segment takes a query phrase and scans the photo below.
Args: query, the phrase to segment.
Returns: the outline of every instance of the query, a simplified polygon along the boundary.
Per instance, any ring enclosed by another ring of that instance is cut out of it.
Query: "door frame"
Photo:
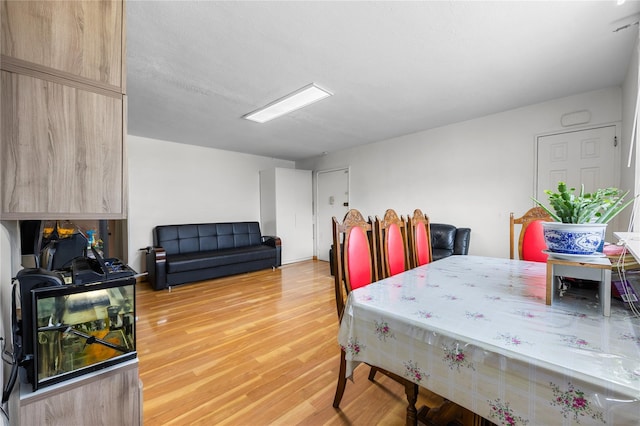
[[[538,192],[538,165],[539,159],[538,157],[540,138],[557,135],[585,131],[594,130],[607,127],[614,127],[615,131],[615,137],[617,138],[618,144],[621,148],[621,122],[617,121],[618,122],[604,123],[597,125],[586,126],[568,129],[559,129],[559,130],[536,134],[534,137],[534,142],[533,147],[534,153],[533,171],[532,196],[535,197]],[[617,187],[620,187],[621,172],[620,174],[621,162],[621,149],[617,149],[614,153],[614,177]]]
[[[350,166],[343,166],[334,168],[318,170],[314,172],[313,198],[314,210],[314,257],[317,261],[319,250],[319,229],[318,225],[319,221],[318,209],[319,203],[318,197],[319,189],[319,175],[325,173],[340,171],[345,171],[348,173],[347,186],[347,191],[349,195],[349,204],[351,197],[350,189],[351,173]]]

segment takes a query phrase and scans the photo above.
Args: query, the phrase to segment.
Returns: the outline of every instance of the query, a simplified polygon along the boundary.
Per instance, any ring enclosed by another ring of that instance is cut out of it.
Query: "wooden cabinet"
[[[44,219],[69,218],[114,219],[126,217],[126,160],[124,143],[126,132],[126,101],[124,79],[124,3],[120,1],[4,1],[0,3],[2,10],[1,105],[2,111],[0,157],[0,219]]]
[[[312,180],[311,171],[285,168],[275,168],[260,172],[260,194],[261,228],[263,235],[274,235],[280,237],[282,242],[282,264],[290,263],[313,258],[313,223],[312,200]]]
[[[17,421],[11,418],[16,426],[43,425],[57,426],[78,425],[100,425],[109,426],[113,425],[134,426],[142,425],[142,388],[138,375],[138,361],[134,360],[107,369],[94,372],[76,379],[34,392],[30,392],[30,385],[22,383],[21,390],[19,405],[19,417]]]
[[[116,89],[123,87],[123,64],[124,60],[123,47],[125,39],[123,6],[123,1],[53,1],[49,0],[31,1],[2,0],[1,53],[26,66],[44,71],[55,70],[68,75],[67,77],[96,85],[112,86]]]

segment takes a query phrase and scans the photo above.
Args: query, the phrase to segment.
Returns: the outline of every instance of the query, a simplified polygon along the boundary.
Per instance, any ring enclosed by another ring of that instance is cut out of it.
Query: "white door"
[[[340,169],[329,171],[320,171],[317,175],[317,198],[316,202],[317,210],[317,249],[316,251],[318,260],[329,261],[329,250],[333,242],[332,237],[332,217],[336,217],[341,223],[349,207],[349,173],[348,169]]]
[[[570,132],[538,137],[537,150],[537,169],[536,198],[547,205],[548,196],[544,193],[544,189],[557,190],[557,183],[561,181],[565,182],[569,188],[576,187],[577,193],[583,183],[586,192],[592,192],[595,188],[618,187],[618,178],[616,165],[619,164],[619,154],[617,154],[616,131],[615,126],[606,126],[599,128]]]

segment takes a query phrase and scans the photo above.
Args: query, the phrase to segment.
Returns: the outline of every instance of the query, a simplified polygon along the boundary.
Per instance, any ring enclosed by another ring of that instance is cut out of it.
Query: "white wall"
[[[145,272],[144,255],[139,249],[153,244],[152,229],[157,225],[235,221],[260,221],[260,201],[259,170],[277,167],[294,167],[294,162],[269,158],[140,137],[129,135],[127,139],[129,171],[128,264],[139,272]]]
[[[587,127],[612,123],[620,124],[622,118],[621,87],[614,87],[555,100],[379,142],[362,147],[333,152],[321,157],[296,163],[296,167],[318,171],[349,166],[350,170],[350,207],[359,209],[365,216],[382,215],[387,208],[394,208],[399,214],[408,215],[416,208],[421,208],[433,221],[472,228],[470,254],[502,257],[509,257],[509,212],[521,214],[533,206],[535,155],[535,140],[537,135],[568,130],[560,125],[562,114],[586,109],[591,112],[591,121]]]
[[[12,341],[11,324],[11,293],[12,291],[11,280],[20,269],[21,255],[19,244],[19,229],[17,221],[0,221],[0,336],[4,338],[2,349],[13,351]],[[0,382],[4,386],[10,372],[10,366],[2,361],[2,366],[0,369]]]
[[[623,186],[635,189],[635,194],[640,194],[640,184],[636,180],[640,175],[635,169],[638,163],[637,158],[640,152],[637,139],[630,156],[630,148],[638,91],[638,80],[639,56],[640,43],[637,40],[635,49],[633,50],[626,76],[622,88],[623,120],[622,130],[623,158],[623,163],[621,180]],[[635,228],[630,230],[640,231],[639,215],[640,205],[637,202],[635,217]],[[629,223],[630,209],[626,209],[621,215],[625,222],[623,223]],[[631,159],[631,166],[627,167],[629,155]]]

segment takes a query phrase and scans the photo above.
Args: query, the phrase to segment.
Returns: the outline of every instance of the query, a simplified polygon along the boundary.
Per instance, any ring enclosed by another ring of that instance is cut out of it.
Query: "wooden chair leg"
[[[485,424],[481,422],[479,424],[477,419],[483,420],[482,417],[476,415],[470,411],[465,409],[449,400],[444,400],[440,406],[436,407],[423,407],[418,414],[420,424],[427,426],[448,425],[466,425],[481,426]],[[487,422],[487,426],[491,424]]]
[[[369,373],[368,378],[370,381],[374,381],[375,376],[378,370],[377,368],[372,366]]]
[[[417,384],[410,382],[405,382],[405,391],[408,403],[407,409],[406,420],[406,426],[417,426],[418,422],[416,404],[419,392],[419,387]]]
[[[340,366],[338,380],[335,394],[333,404],[333,408],[338,408],[340,403],[343,396],[346,385],[347,380],[345,376],[346,372],[346,361],[345,354],[344,350],[341,350]]]

